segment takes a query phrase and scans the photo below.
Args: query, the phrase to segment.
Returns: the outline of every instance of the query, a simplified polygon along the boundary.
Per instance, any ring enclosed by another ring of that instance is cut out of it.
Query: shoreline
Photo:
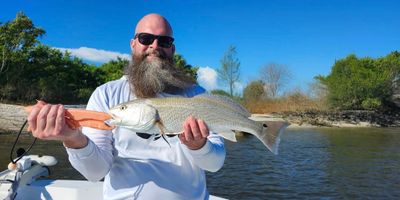
[[[256,121],[286,121],[290,123],[290,126],[287,128],[316,128],[323,127],[346,128],[357,128],[380,127],[400,127],[400,113],[395,111],[394,112],[380,113],[371,111],[353,110],[347,110],[343,111],[333,111],[329,112],[323,111],[294,112],[273,113],[267,114],[253,114],[250,118]]]
[[[366,122],[361,122],[356,124],[343,121],[337,122],[324,122],[324,126],[321,122],[321,125],[317,125],[309,123],[304,120],[289,120],[285,117],[279,116],[281,115],[267,114],[252,114],[251,119],[255,121],[261,121],[259,122],[268,121],[286,121],[290,123],[290,125],[286,128],[289,129],[298,129],[319,128],[363,128],[372,127],[376,127],[378,126],[374,126],[370,123]],[[332,125],[327,125],[325,124],[329,123]]]
[[[250,118],[256,121],[286,121],[290,123],[287,129],[302,128],[318,128],[325,127],[348,128],[384,127],[400,127],[400,113],[395,111],[387,113],[380,113],[368,111],[333,111],[331,112],[309,111],[307,112],[286,112],[280,113],[258,114],[252,114]],[[24,106],[11,104],[0,103],[0,133],[18,133],[21,127],[27,118],[27,114],[24,109]],[[65,107],[83,108],[86,106],[80,105],[69,105]],[[26,132],[26,129],[22,132]]]

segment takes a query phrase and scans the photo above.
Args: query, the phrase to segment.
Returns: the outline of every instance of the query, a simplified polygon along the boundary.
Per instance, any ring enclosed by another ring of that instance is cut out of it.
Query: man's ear
[[[134,52],[135,40],[136,39],[131,39],[130,41],[130,45],[132,53]]]

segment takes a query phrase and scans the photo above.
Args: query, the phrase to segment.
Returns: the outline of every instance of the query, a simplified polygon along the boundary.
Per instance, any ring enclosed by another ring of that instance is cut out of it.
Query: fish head
[[[143,101],[138,101],[136,102],[129,102],[120,104],[110,109],[110,115],[113,117],[107,123],[110,125],[118,126],[128,128],[135,131],[145,131],[150,129],[155,123],[158,119],[157,110],[152,106],[147,104]]]

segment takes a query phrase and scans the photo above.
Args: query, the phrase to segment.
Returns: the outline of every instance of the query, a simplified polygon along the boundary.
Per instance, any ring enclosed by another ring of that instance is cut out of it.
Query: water
[[[219,196],[231,199],[400,199],[400,128],[323,128],[319,129],[306,129],[288,130],[283,134],[279,155],[275,156],[266,150],[262,144],[256,138],[249,136],[239,138],[237,143],[226,142],[227,156],[224,166],[221,170],[215,173],[207,173],[207,184],[210,193]],[[51,178],[64,179],[84,179],[81,175],[72,169],[67,160],[67,156],[61,144],[57,142],[39,141],[32,150],[32,154],[46,154],[56,156],[59,161],[58,167],[51,167],[52,173]],[[0,164],[4,170],[8,164],[9,150],[16,135],[0,135]],[[31,140],[30,136],[24,136],[19,146],[28,146]]]
[[[282,139],[279,156],[275,156],[265,150],[261,144],[253,136],[240,139],[238,144],[227,143],[227,157],[226,162],[222,170],[214,174],[208,173],[208,185],[211,193],[232,199],[360,199],[400,199],[400,129],[327,129],[288,130]]]

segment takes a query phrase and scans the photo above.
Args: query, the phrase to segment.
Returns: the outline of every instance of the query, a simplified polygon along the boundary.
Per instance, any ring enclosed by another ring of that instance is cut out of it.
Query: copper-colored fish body
[[[78,109],[74,109],[70,108],[72,109],[65,109],[65,119],[66,123],[70,128],[75,129],[79,128],[80,127],[88,127],[97,129],[102,130],[111,130],[115,127],[109,125],[104,122],[112,118],[109,114],[102,112],[88,110]],[[33,106],[28,106],[24,108],[26,112],[29,113],[33,110]],[[42,104],[38,104],[36,105],[40,105]]]

